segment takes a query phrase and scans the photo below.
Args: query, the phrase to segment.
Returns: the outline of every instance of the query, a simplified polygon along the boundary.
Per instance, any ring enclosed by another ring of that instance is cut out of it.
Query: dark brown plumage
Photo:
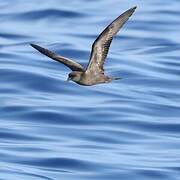
[[[114,36],[117,34],[120,29],[134,12],[136,8],[137,7],[133,7],[126,11],[118,17],[109,25],[102,32],[93,43],[90,58],[89,63],[86,69],[83,68],[83,66],[76,62],[64,57],[58,55],[46,49],[34,44],[31,44],[32,47],[36,49],[43,54],[61,63],[62,63],[71,69],[72,71],[69,75],[68,79],[82,85],[95,85],[95,84],[111,82],[112,80],[116,80],[121,78],[117,78],[109,77],[104,75],[104,70],[103,66],[108,53],[109,49],[110,46]]]

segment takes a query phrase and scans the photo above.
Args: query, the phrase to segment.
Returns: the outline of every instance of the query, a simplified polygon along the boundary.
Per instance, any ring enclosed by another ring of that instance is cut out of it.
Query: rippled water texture
[[[0,0],[0,7],[0,148],[0,180],[78,180],[82,179],[115,180],[180,180],[180,174],[180,33],[180,2],[176,0],[165,1],[161,0],[138,1],[132,0],[76,0],[72,1],[58,0],[45,1],[41,0]],[[124,11],[136,5],[138,6],[137,10],[114,40],[110,50],[106,64],[106,70],[109,75],[123,78],[122,80],[90,87],[84,87],[71,82],[65,82],[69,70],[64,66],[45,57],[29,46],[29,43],[36,43],[52,50],[64,56],[74,59],[85,65],[89,58],[89,53],[92,43],[105,26]]]

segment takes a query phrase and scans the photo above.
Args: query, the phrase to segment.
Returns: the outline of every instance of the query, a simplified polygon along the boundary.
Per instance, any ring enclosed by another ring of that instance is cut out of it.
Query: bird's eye
[[[73,74],[69,74],[69,77],[72,78],[75,76]]]

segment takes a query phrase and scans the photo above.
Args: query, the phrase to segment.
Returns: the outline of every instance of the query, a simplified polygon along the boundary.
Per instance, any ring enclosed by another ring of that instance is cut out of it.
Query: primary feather
[[[58,55],[53,52],[51,52],[51,51],[40,46],[34,44],[30,44],[30,45],[41,53],[56,61],[57,61],[65,65],[71,69],[73,71],[84,71],[84,69],[82,65],[76,62],[62,56]]]
[[[113,39],[113,38],[125,23],[133,13],[135,11],[136,7],[133,7],[126,11],[114,20],[111,24],[106,27],[103,31],[97,38],[94,42],[92,46],[92,48],[89,63],[87,67],[86,72],[95,73],[103,73],[104,71],[103,66],[109,50],[110,45]]]

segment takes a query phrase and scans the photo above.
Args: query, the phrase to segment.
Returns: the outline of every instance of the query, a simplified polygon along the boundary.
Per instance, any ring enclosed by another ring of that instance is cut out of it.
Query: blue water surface
[[[138,0],[49,0],[32,0],[28,1],[22,0],[0,0],[0,7],[0,148],[0,180],[106,180],[180,180],[180,10],[180,0],[150,0],[146,1]],[[136,5],[139,7],[113,41],[105,66],[106,74],[117,77],[123,77],[120,81],[88,87],[80,86],[72,82],[66,82],[67,75],[70,71],[63,65],[49,59],[30,47],[28,43],[35,43],[48,48],[62,55],[76,60],[84,65],[88,62],[91,45],[97,36],[110,22],[124,11]]]

